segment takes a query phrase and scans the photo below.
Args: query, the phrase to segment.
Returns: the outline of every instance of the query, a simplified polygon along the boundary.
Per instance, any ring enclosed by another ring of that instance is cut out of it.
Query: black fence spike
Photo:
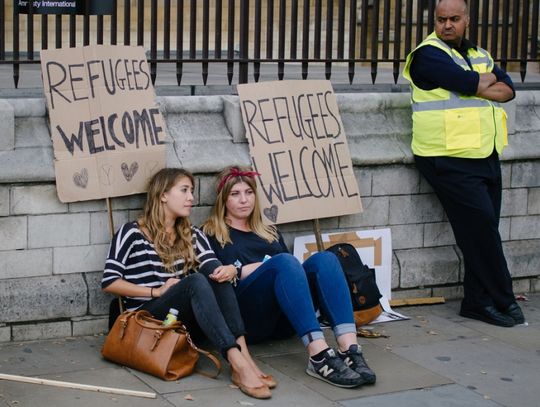
[[[6,15],[6,2],[0,1],[0,32],[5,34],[0,40],[0,63],[13,65],[13,82],[16,88],[26,78],[20,75],[20,67],[32,62],[41,43],[41,49],[79,46],[90,43],[117,43],[142,45],[150,49],[149,62],[151,80],[155,84],[167,63],[176,63],[177,84],[182,83],[182,63],[188,62],[202,70],[203,84],[211,83],[214,68],[232,84],[265,79],[266,66],[277,66],[277,79],[282,80],[286,77],[306,79],[313,74],[314,65],[320,66],[326,79],[347,75],[349,85],[363,77],[369,69],[372,84],[381,79],[377,68],[390,63],[394,85],[399,82],[404,58],[429,32],[434,22],[432,14],[436,1],[394,0],[373,1],[341,0],[306,0],[302,2],[282,0],[175,0],[136,0],[112,0],[113,10],[109,16],[95,15],[86,2],[83,15],[41,15],[41,26],[35,16],[41,12],[27,3],[24,10],[13,5],[13,16]],[[511,0],[489,1],[471,1],[469,37],[483,47],[496,48],[491,54],[504,70],[511,68],[519,73],[523,83],[527,77],[527,69],[539,63],[538,46],[539,0],[519,0],[514,8]],[[109,29],[110,22],[110,39],[104,35]],[[300,63],[300,69],[288,70]],[[13,31],[11,37],[6,36],[8,31]],[[238,65],[238,76],[233,72]]]

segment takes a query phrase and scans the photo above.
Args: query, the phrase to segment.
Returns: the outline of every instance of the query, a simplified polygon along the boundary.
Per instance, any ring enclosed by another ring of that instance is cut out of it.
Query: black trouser
[[[447,215],[453,230],[457,244],[463,253],[465,270],[463,307],[473,307],[494,306],[500,310],[505,309],[515,301],[511,279],[503,251],[499,229],[502,186],[500,165],[497,153],[483,159],[473,159],[446,157],[415,157],[417,167],[435,191]]]
[[[237,347],[236,338],[245,335],[245,329],[233,288],[230,283],[218,283],[211,280],[202,274],[196,273],[184,278],[166,291],[164,295],[144,304],[141,308],[147,310],[155,317],[163,320],[171,307],[179,311],[178,318],[189,329],[196,322],[207,337],[221,352],[226,359],[226,351],[233,347]]]

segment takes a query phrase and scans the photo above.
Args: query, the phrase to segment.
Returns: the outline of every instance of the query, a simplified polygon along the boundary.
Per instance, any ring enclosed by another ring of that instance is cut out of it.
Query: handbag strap
[[[206,377],[213,378],[215,379],[220,374],[222,365],[218,358],[213,354],[210,352],[199,348],[191,342],[190,338],[189,341],[192,347],[199,353],[205,356],[215,365],[216,369],[217,370],[215,374],[211,374],[206,372],[198,371],[196,372]]]
[[[135,319],[136,323],[145,328],[156,330],[164,331],[175,330],[185,333],[187,332],[186,328],[180,321],[176,321],[166,326],[162,325],[163,321],[153,318],[149,312],[145,310],[141,310],[139,311],[135,311]]]

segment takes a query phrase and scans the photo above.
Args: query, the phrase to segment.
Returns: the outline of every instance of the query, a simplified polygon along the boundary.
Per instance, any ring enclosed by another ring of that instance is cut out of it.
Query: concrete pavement
[[[252,351],[263,370],[274,375],[279,382],[271,400],[266,401],[251,399],[230,386],[229,371],[227,364],[218,379],[210,379],[198,374],[173,382],[166,382],[136,371],[118,366],[102,359],[99,353],[104,336],[81,337],[44,341],[0,344],[0,373],[27,376],[157,393],[157,399],[150,399],[52,387],[0,380],[0,407],[42,406],[46,407],[97,406],[137,407],[142,406],[288,406],[305,407],[334,406],[465,407],[538,407],[540,403],[540,294],[534,294],[525,302],[521,302],[529,325],[510,328],[500,328],[457,316],[458,302],[430,306],[398,308],[411,320],[375,325],[372,329],[387,334],[390,338],[360,339],[369,363],[378,375],[377,384],[352,390],[337,388],[305,375],[306,356],[299,340],[294,338],[252,346]],[[210,369],[210,365],[202,358],[200,369]]]

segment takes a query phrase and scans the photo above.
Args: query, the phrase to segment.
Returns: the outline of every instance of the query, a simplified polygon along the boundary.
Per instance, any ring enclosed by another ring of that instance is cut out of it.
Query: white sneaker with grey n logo
[[[329,375],[334,372],[334,369],[327,365],[323,365],[318,371],[322,376],[326,378]]]

